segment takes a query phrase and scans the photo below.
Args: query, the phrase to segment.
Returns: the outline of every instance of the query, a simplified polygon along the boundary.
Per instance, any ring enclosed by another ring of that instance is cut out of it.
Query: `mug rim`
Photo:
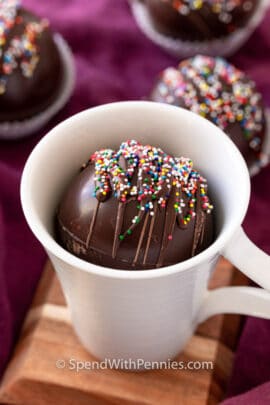
[[[221,254],[223,249],[234,234],[241,225],[246,213],[250,197],[250,179],[248,169],[244,160],[239,150],[226,134],[215,125],[208,120],[188,110],[176,106],[148,101],[123,101],[105,104],[87,109],[71,116],[58,124],[47,133],[37,144],[29,155],[23,170],[21,179],[20,192],[21,203],[24,215],[29,226],[35,236],[46,250],[48,252],[60,260],[75,268],[103,277],[118,279],[149,279],[167,276],[195,267],[212,259]],[[190,114],[197,119],[207,121],[209,125],[218,129],[223,138],[223,142],[227,142],[235,158],[242,167],[241,169],[244,181],[244,186],[243,207],[241,213],[233,226],[226,230],[221,229],[215,241],[207,248],[193,257],[181,262],[171,265],[158,268],[143,270],[123,270],[97,265],[81,259],[64,249],[47,230],[37,216],[33,218],[34,209],[31,198],[28,192],[28,175],[31,171],[31,166],[37,152],[52,138],[56,136],[55,130],[61,126],[68,125],[84,116],[97,110],[116,108],[128,105],[135,108],[138,104],[146,106],[158,105],[159,108],[168,109],[181,109],[183,114]]]

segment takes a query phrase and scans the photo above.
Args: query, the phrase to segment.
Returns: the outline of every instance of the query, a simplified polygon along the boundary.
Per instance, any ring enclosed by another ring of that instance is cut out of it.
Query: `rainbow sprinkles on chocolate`
[[[215,14],[217,14],[219,19],[223,22],[229,24],[232,20],[232,15],[236,8],[243,5],[243,9],[247,12],[251,10],[253,6],[252,0],[161,0],[165,3],[171,3],[173,8],[177,10],[180,14],[184,15],[188,15],[190,13],[195,10],[201,10],[205,5],[208,6],[211,11]]]
[[[266,129],[266,123],[262,96],[256,89],[255,83],[240,70],[222,58],[199,55],[192,58],[182,61],[177,68],[169,67],[160,74],[150,96],[153,101],[171,104],[188,109],[208,119],[220,128],[231,138],[242,153],[248,165],[260,160]]]
[[[259,12],[262,6],[262,0],[142,0],[146,6],[152,23],[157,31],[164,35],[184,41],[198,41],[199,43],[227,37],[239,29],[248,28],[252,21],[256,21]]]
[[[20,121],[31,117],[46,109],[55,99],[58,95],[61,84],[62,76],[62,61],[52,35],[49,29],[49,24],[47,19],[37,17],[32,13],[22,7],[20,0],[0,0],[0,122]]]
[[[7,45],[7,41],[10,31],[18,25],[22,24],[23,18],[17,14],[20,4],[19,0],[0,0],[0,56],[2,59],[0,82],[0,94],[2,94],[6,91],[6,87],[9,75],[11,75],[15,69],[20,68],[22,73],[26,77],[32,77],[39,59],[38,48],[36,42],[38,37],[48,25],[47,20],[42,20],[39,22],[32,21],[25,24],[24,30],[20,36],[15,35]]]
[[[212,213],[213,207],[207,193],[208,186],[206,179],[193,167],[193,163],[189,158],[171,156],[159,148],[142,144],[134,140],[128,140],[120,145],[119,150],[103,149],[95,152],[70,185],[62,199],[57,214],[57,232],[60,243],[72,253],[90,262],[109,267],[129,270],[154,268],[170,265],[187,259],[202,251],[212,243],[214,235],[213,217]]]

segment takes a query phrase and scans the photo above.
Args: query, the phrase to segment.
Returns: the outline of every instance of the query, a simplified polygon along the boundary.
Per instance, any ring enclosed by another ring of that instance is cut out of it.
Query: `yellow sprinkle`
[[[194,8],[196,9],[200,9],[201,8],[203,3],[202,0],[195,0],[193,4],[194,4]]]
[[[204,111],[207,107],[205,103],[202,103],[201,106],[201,107]]]

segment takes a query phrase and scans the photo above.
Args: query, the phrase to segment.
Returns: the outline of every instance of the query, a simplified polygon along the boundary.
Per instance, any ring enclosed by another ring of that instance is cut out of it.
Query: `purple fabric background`
[[[19,195],[20,176],[27,157],[38,140],[53,126],[70,115],[89,107],[103,103],[128,99],[141,99],[147,95],[157,73],[170,64],[176,65],[177,59],[170,56],[149,41],[136,27],[125,0],[55,0],[51,2],[43,2],[35,0],[25,0],[24,4],[40,15],[50,18],[53,29],[58,31],[66,38],[73,50],[76,62],[77,80],[75,92],[67,107],[43,130],[34,136],[19,142],[0,142],[0,317],[0,373],[4,370],[17,338],[25,313],[29,306],[45,260],[45,253],[30,232],[24,220],[20,206]],[[248,318],[238,347],[234,369],[228,392],[229,399],[223,404],[229,405],[246,403],[253,404],[270,404],[270,322],[254,318]],[[259,90],[263,93],[266,104],[270,107],[270,11],[262,24],[242,50],[231,59],[238,67],[246,71],[257,83]],[[270,192],[269,188],[270,166],[252,180],[252,198],[244,226],[251,239],[264,250],[270,253],[270,231],[269,212]]]

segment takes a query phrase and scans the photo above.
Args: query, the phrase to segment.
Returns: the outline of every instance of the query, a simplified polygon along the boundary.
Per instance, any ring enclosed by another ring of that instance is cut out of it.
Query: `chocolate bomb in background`
[[[0,2],[0,20],[1,24],[0,43],[0,122],[16,121],[20,121],[31,117],[46,109],[57,97],[62,83],[62,77],[63,71],[61,59],[49,28],[48,21],[35,16],[30,12],[22,8],[18,0],[4,0]]]
[[[155,83],[150,95],[151,101],[166,103],[188,109],[210,120],[219,127],[229,136],[239,149],[247,163],[249,167],[259,161],[266,132],[266,122],[262,97],[256,88],[255,83],[251,80],[241,71],[223,59],[199,55],[181,62],[177,68],[170,67],[161,72]]]
[[[194,168],[191,160],[183,158],[173,158],[160,149],[148,145],[144,146],[134,140],[122,143],[118,151],[107,149],[96,152],[73,180],[62,197],[56,216],[56,229],[57,239],[62,246],[75,255],[89,262],[99,265],[113,268],[130,270],[155,268],[171,265],[190,258],[208,247],[214,240],[214,224],[211,204],[207,194],[207,182]]]
[[[246,26],[257,9],[261,0],[197,0],[143,0],[147,7],[154,26],[159,32],[171,37],[189,41],[202,41],[225,37],[238,29]]]

